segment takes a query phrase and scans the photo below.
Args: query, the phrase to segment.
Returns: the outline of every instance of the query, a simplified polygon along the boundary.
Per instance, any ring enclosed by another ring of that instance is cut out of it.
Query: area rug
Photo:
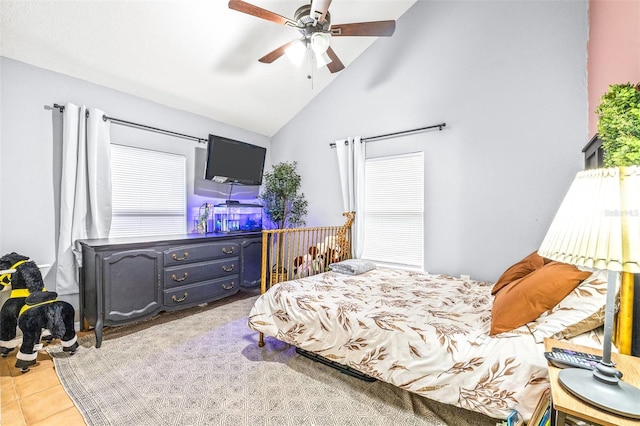
[[[492,425],[488,418],[451,407],[435,406],[440,415],[433,413],[433,402],[381,382],[365,382],[296,354],[295,348],[271,338],[266,338],[264,348],[257,347],[258,334],[247,327],[247,316],[255,300],[253,296],[221,305],[208,310],[154,325],[113,339],[106,335],[101,348],[96,349],[94,339],[86,339],[75,355],[69,356],[58,346],[48,347],[61,383],[89,425],[371,425]]]

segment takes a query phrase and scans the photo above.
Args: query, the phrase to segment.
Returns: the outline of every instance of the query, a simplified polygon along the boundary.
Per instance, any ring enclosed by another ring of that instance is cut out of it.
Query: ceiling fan
[[[275,49],[258,60],[263,63],[270,63],[287,53],[295,53],[296,49],[303,55],[307,50],[311,51],[318,67],[326,65],[330,72],[334,73],[343,70],[344,66],[330,45],[331,37],[352,36],[391,36],[395,30],[395,20],[389,20],[331,25],[331,17],[328,10],[332,0],[311,0],[310,4],[303,5],[295,11],[294,18],[290,19],[270,11],[240,0],[230,0],[228,4],[229,8],[247,14],[296,29],[301,33],[302,37],[291,41]]]

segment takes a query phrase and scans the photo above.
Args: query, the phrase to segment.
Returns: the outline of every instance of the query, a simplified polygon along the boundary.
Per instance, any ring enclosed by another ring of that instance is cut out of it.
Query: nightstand
[[[619,416],[599,409],[586,403],[567,392],[558,381],[558,374],[560,369],[549,364],[549,375],[553,407],[557,412],[555,425],[560,426],[565,424],[566,415],[570,415],[579,419],[601,425],[612,426],[640,425],[640,420]],[[624,375],[621,380],[640,388],[640,358],[613,353],[612,360],[616,363],[617,367]],[[601,355],[601,350],[574,344],[564,341],[546,338],[544,342],[546,351],[551,351],[551,347],[560,347],[593,354]]]

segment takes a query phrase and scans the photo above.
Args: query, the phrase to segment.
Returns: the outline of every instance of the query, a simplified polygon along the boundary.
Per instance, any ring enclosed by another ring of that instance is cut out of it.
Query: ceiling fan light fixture
[[[330,43],[330,34],[321,32],[316,32],[311,35],[310,40],[311,47],[314,52],[318,55],[326,52],[329,47]]]
[[[297,40],[288,47],[285,51],[286,56],[296,65],[300,65],[305,57],[306,51],[306,44],[301,40]]]
[[[332,62],[331,58],[330,58],[326,52],[321,52],[323,53],[315,53],[315,56],[317,68],[320,68]]]

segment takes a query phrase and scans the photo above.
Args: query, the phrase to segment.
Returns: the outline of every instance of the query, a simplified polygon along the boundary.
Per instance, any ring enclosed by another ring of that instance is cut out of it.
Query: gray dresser
[[[254,288],[260,285],[262,235],[258,232],[238,234],[190,234],[145,238],[129,238],[82,240],[83,265],[80,272],[80,306],[79,313],[82,329],[86,329],[84,321],[95,328],[96,347],[101,347],[103,327],[123,325],[151,317],[162,311],[182,309],[221,299],[237,293],[242,288]]]

